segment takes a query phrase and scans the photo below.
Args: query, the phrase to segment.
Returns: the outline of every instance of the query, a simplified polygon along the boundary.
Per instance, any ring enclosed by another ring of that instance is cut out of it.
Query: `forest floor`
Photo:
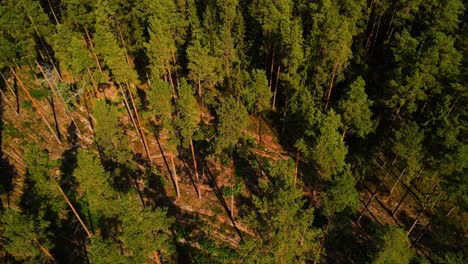
[[[138,189],[142,191],[146,204],[154,204],[161,200],[168,206],[178,221],[196,227],[178,240],[199,248],[197,241],[201,238],[207,238],[219,245],[226,244],[236,249],[241,240],[241,236],[254,233],[240,221],[242,212],[237,203],[248,199],[256,189],[251,183],[259,180],[263,175],[261,168],[261,160],[266,159],[273,161],[288,159],[292,156],[281,146],[277,134],[263,119],[250,118],[250,123],[244,134],[256,141],[249,158],[245,157],[242,164],[242,173],[249,173],[243,177],[247,184],[231,203],[231,196],[224,193],[232,187],[233,167],[209,158],[198,158],[198,164],[201,172],[198,184],[195,179],[192,160],[181,158],[181,155],[175,155],[175,164],[179,179],[180,197],[177,197],[171,177],[172,170],[169,157],[165,150],[165,138],[158,139],[151,133],[146,133],[153,166],[162,176],[159,184],[150,184],[156,179],[138,180]],[[21,110],[19,114],[13,109],[15,96],[8,90],[6,93],[13,107],[5,105],[2,120],[4,124],[1,151],[16,175],[11,180],[11,190],[1,197],[9,205],[19,204],[25,183],[26,164],[22,158],[26,142],[35,142],[48,151],[52,160],[62,159],[69,146],[81,145],[90,148],[93,143],[92,119],[86,107],[80,106],[70,110],[68,115],[56,100],[54,105],[43,100],[39,105],[41,111],[60,134],[64,143],[59,144],[43,123],[37,112]],[[399,172],[392,170],[392,176],[388,178],[369,207],[360,223],[361,228],[355,223],[353,233],[359,234],[366,231],[366,223],[370,222],[380,225],[399,225],[408,230],[410,223],[418,215],[420,208],[417,202],[411,201],[409,195],[393,218],[391,214],[404,192],[400,183],[390,196],[389,191]],[[122,119],[126,132],[130,137],[135,156],[146,157],[142,144],[128,117]],[[373,184],[360,191],[360,206],[358,212],[362,211],[378,184]],[[416,228],[420,230],[429,220],[423,214]],[[90,107],[95,99],[89,97],[83,105]],[[376,178],[383,177],[384,169],[376,171]],[[50,173],[55,179],[61,174],[58,170]],[[24,106],[26,100],[22,96],[18,102]],[[117,92],[107,91],[106,96],[111,96]],[[212,118],[204,111],[204,119]],[[197,194],[197,187],[201,193],[201,199]],[[260,122],[261,136],[258,134]],[[310,195],[310,191],[306,191],[304,195]],[[77,126],[70,125],[72,120]],[[257,162],[252,162],[252,157]]]

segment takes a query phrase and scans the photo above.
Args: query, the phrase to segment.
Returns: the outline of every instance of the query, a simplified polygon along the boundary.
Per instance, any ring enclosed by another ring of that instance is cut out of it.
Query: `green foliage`
[[[151,113],[155,114],[165,128],[170,128],[171,116],[173,111],[172,100],[172,94],[170,84],[159,78],[153,80],[149,91],[148,92],[148,100],[150,105],[152,109]]]
[[[358,77],[350,86],[343,100],[339,101],[339,108],[343,118],[343,122],[346,127],[350,128],[350,133],[356,133],[359,137],[364,138],[373,130],[373,123],[371,119],[372,115],[370,108],[374,102],[368,99],[364,89],[365,85],[365,81],[362,77]]]
[[[133,263],[145,263],[156,249],[164,259],[169,259],[174,250],[171,245],[170,238],[168,234],[170,228],[174,221],[174,219],[167,216],[167,208],[153,210],[149,208],[142,210],[141,206],[133,195],[130,194],[123,197],[120,206],[123,210],[121,218],[123,229],[120,238],[124,245],[131,253],[131,259]]]
[[[243,105],[239,103],[232,97],[228,97],[223,103],[222,101],[216,112],[218,119],[217,129],[216,148],[216,152],[219,153],[231,150],[236,144],[241,136],[243,131],[248,123],[248,115],[247,111]]]
[[[318,246],[318,237],[319,231],[312,226],[313,218],[313,209],[308,209],[304,210],[304,201],[302,197],[302,192],[293,186],[292,175],[272,175],[272,181],[268,183],[264,186],[264,196],[260,197],[254,196],[252,198],[254,209],[248,211],[250,212],[245,220],[257,233],[257,237],[249,237],[245,239],[245,243],[240,245],[240,254],[244,263],[294,263],[313,259],[314,253]],[[285,166],[288,167],[287,163],[280,163],[281,168],[273,168],[272,170],[276,172],[283,172]]]
[[[58,212],[63,205],[61,202],[63,200],[59,197],[56,180],[52,175],[52,169],[58,165],[56,161],[50,160],[48,152],[40,149],[37,145],[32,144],[27,146],[27,148],[24,154],[24,158],[27,165],[27,173],[28,179],[32,184],[32,192],[31,198],[35,199],[38,204],[38,208],[46,209],[51,208],[55,211]]]
[[[407,264],[411,262],[412,253],[409,248],[409,241],[404,230],[394,227],[389,227],[382,237],[382,242],[378,253],[375,258],[373,262],[375,264],[391,264],[389,263]]]
[[[353,212],[357,210],[359,202],[359,194],[355,187],[356,182],[351,173],[347,165],[344,171],[338,175],[334,176],[334,180],[328,183],[330,187],[327,189],[323,198],[324,207],[323,211],[325,215],[330,215],[336,212],[340,212],[348,208]]]
[[[49,223],[45,221],[35,221],[18,211],[14,209],[6,209],[0,213],[0,236],[2,240],[2,246],[4,250],[14,257],[16,261],[27,263],[35,263],[44,261],[48,258],[40,249],[36,241],[39,241],[42,245],[50,246],[50,242],[47,238],[48,234],[47,230]]]
[[[96,32],[93,39],[97,53],[104,62],[104,63],[112,72],[115,82],[119,84],[127,82],[138,83],[138,76],[134,69],[133,69],[127,64],[126,57],[126,50],[119,46],[117,39],[113,33],[109,21],[111,21],[114,15],[107,1],[103,0],[98,2],[96,12]]]
[[[242,92],[242,97],[248,110],[253,113],[261,113],[269,109],[271,104],[272,93],[268,85],[268,81],[264,70],[254,69],[250,75],[250,79],[247,84],[246,88]]]
[[[345,159],[347,152],[347,148],[343,142],[341,135],[338,130],[342,125],[340,116],[331,109],[322,119],[319,126],[319,135],[315,146],[312,151],[312,157],[316,163],[321,176],[325,178],[329,178],[334,174],[342,172],[345,167]]]
[[[128,258],[120,254],[121,251],[118,243],[109,239],[105,239],[98,236],[94,236],[91,240],[88,255],[90,263],[97,264],[104,264],[113,263],[120,264],[131,263]]]
[[[77,158],[78,164],[74,174],[78,181],[82,190],[84,198],[87,200],[90,211],[96,215],[101,214],[104,216],[109,218],[119,216],[121,208],[118,203],[117,199],[118,195],[116,191],[113,190],[110,184],[110,177],[109,173],[105,171],[98,158],[94,154],[79,148]]]
[[[411,122],[403,125],[399,130],[395,132],[393,143],[393,151],[398,154],[399,154],[404,163],[407,168],[409,179],[413,177],[416,173],[417,174],[421,167],[423,148],[422,144],[424,139],[424,132],[420,130],[419,126],[415,122]]]
[[[87,76],[87,68],[93,68],[95,64],[86,48],[86,46],[82,39],[80,35],[72,31],[65,25],[59,24],[57,27],[57,33],[52,36],[52,41],[55,53],[60,63],[62,71],[63,70],[71,71],[72,75],[76,78]]]
[[[201,112],[198,105],[196,100],[193,94],[193,90],[192,86],[187,83],[186,79],[182,78],[178,90],[178,97],[176,101],[177,107],[177,115],[176,124],[181,135],[183,140],[184,147],[188,147],[190,141],[193,135],[197,129],[200,118]]]
[[[118,166],[120,164],[125,164],[131,167],[131,163],[133,156],[130,150],[130,142],[128,136],[123,133],[119,123],[119,112],[116,106],[111,105],[102,100],[96,103],[92,111],[94,117],[96,121],[94,129],[95,135],[95,139],[101,150],[101,152],[104,158]]]

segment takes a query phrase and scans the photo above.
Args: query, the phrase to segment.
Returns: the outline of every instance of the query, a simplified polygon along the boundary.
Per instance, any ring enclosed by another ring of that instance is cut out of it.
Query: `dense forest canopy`
[[[429,263],[468,263],[468,55],[467,1],[458,0],[177,0],[1,0],[0,9],[0,263]]]

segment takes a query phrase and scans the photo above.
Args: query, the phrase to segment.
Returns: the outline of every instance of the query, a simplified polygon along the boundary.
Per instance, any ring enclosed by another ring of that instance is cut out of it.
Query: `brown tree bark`
[[[332,75],[329,87],[329,90],[327,96],[326,103],[324,109],[327,110],[329,102],[330,102],[330,98],[332,91],[333,86],[335,77],[336,76],[336,72],[338,65],[338,63],[335,63],[333,69]]]
[[[153,251],[153,253],[154,259],[156,264],[161,264],[161,262],[159,256],[157,252],[157,250]]]
[[[148,156],[149,162],[151,165],[152,163],[151,158],[151,154],[150,154],[145,135],[144,130],[139,117],[138,111],[134,102],[133,96],[132,93],[129,88],[128,83],[126,83],[126,87],[130,97],[133,108],[135,112],[136,119],[138,123],[138,128],[139,126],[140,133],[145,150]]]
[[[44,123],[45,123],[49,130],[52,134],[59,144],[61,144],[61,141],[52,128],[48,122],[34,99],[30,94],[12,67],[10,67],[10,70],[17,80],[20,86],[26,94],[31,101],[36,110],[36,111],[41,117]]]
[[[16,112],[18,116],[19,114],[19,100],[17,92],[16,94],[15,92],[12,88],[8,82],[8,81],[4,75],[0,72],[0,74],[2,77],[7,87],[10,91],[10,92],[16,96],[17,108],[16,106],[15,112]]]
[[[405,173],[407,169],[406,167],[400,174],[399,176],[392,187],[390,191],[390,195],[392,194],[397,185],[400,181],[402,177]]]
[[[388,168],[386,173],[384,177],[380,180],[379,184],[369,200],[360,214],[356,221],[357,225],[364,214],[367,210],[371,203],[375,198],[377,195],[379,190],[382,186],[385,180],[388,176],[390,173],[390,169],[392,168]],[[397,160],[399,156],[399,153],[392,162],[391,165],[392,166],[393,166]]]
[[[54,257],[51,254],[46,247],[41,244],[36,238],[33,238],[34,242],[36,242],[36,243],[40,249],[42,251],[53,261],[55,261]]]
[[[199,187],[199,176],[198,171],[196,158],[194,148],[192,137],[191,135],[190,137],[190,144],[192,155],[194,168],[195,174],[198,190],[198,198],[201,198],[201,189]]]
[[[59,185],[57,185],[58,188],[60,192],[66,201],[67,203],[70,207],[80,223],[85,231],[89,239],[90,238],[92,237],[92,234],[91,234],[86,226],[79,215],[70,201]]]
[[[178,178],[174,161],[174,156],[172,152],[173,151],[170,151],[170,155],[172,166],[173,174],[173,178],[176,189],[177,197],[180,197],[180,192],[178,182]]]
[[[2,97],[2,100],[6,101],[10,106],[15,114],[17,115],[15,116],[19,116],[19,115],[16,111],[15,107],[13,105],[8,99],[1,89],[0,88],[0,93]]]
[[[329,228],[331,224],[332,220],[332,216],[331,215],[328,219],[328,221],[324,234],[321,239],[316,255],[315,254],[314,264],[318,264],[317,263],[319,260],[322,248],[323,248],[327,234],[328,234]]]
[[[126,107],[131,120],[132,124],[134,128],[137,133],[137,134],[140,139],[141,142],[142,140],[142,139],[140,135],[140,132],[137,125],[132,113],[131,109],[130,108],[130,104],[129,106],[128,100],[125,94],[125,92],[121,86],[119,85],[120,90],[124,100],[124,103]],[[143,143],[142,141],[142,145],[144,145]]]
[[[300,153],[299,149],[296,149],[296,158],[295,167],[294,182],[294,186],[296,186],[297,181],[298,171],[299,161]]]
[[[273,98],[272,106],[272,110],[275,111],[276,107],[276,100],[278,85],[280,74],[281,65],[278,66],[278,67],[276,79],[275,88]]]
[[[102,68],[100,64],[99,60],[96,53],[95,52],[94,46],[89,34],[86,28],[84,26],[84,30],[87,37],[90,49],[93,56],[95,58],[96,64],[101,74],[102,74]],[[86,43],[86,40],[85,41]]]

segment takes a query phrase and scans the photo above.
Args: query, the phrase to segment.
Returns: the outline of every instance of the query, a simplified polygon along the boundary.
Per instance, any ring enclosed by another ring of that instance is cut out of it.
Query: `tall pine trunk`
[[[334,65],[332,75],[330,82],[329,88],[327,96],[326,103],[324,109],[327,110],[330,100],[330,98],[332,91],[333,86],[335,78],[338,65],[337,61]]]
[[[126,83],[126,87],[129,94],[132,105],[135,113],[136,119],[138,123],[138,127],[143,144],[148,157],[149,163],[152,164],[151,155],[147,143],[143,127],[140,120],[137,108],[134,101],[132,93],[129,88],[128,83]]]
[[[199,176],[198,171],[197,164],[194,147],[192,137],[191,135],[189,139],[190,140],[190,144],[193,161],[195,175],[197,184],[196,184],[198,188],[198,198],[201,198],[201,189],[199,187],[200,183],[199,182]]]
[[[80,223],[85,231],[89,239],[90,238],[92,237],[92,235],[79,215],[70,201],[62,189],[59,185],[57,185],[60,192],[64,198],[67,203],[70,207]]]
[[[178,178],[174,161],[174,157],[172,151],[170,151],[170,155],[172,167],[173,174],[172,172],[174,182],[176,189],[177,197],[180,197],[180,191],[178,183]]]

